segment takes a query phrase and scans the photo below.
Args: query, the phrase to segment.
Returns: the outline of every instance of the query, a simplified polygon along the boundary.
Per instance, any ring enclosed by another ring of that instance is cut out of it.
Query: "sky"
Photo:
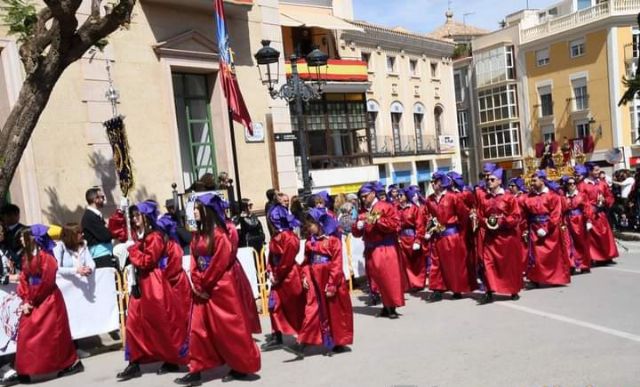
[[[418,33],[426,33],[434,30],[445,22],[445,14],[449,0],[353,0],[355,19],[391,27],[401,26],[410,31]],[[499,21],[509,14],[526,8],[527,0],[455,0],[451,0],[451,8],[454,13],[454,19],[463,22],[463,14],[469,14],[464,18],[467,24],[491,30],[499,29]],[[529,6],[532,9],[544,8],[557,2],[560,0],[528,0]]]

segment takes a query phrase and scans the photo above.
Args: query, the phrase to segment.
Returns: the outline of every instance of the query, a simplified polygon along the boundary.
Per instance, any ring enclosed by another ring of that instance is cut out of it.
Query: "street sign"
[[[296,141],[298,140],[297,135],[296,133],[291,132],[289,133],[274,133],[274,138],[276,142],[283,142]]]

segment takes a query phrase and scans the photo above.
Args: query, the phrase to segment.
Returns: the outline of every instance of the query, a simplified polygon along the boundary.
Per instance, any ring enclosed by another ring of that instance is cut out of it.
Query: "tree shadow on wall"
[[[64,225],[71,222],[80,223],[84,210],[84,208],[78,205],[75,209],[70,208],[61,202],[57,189],[54,187],[45,187],[45,192],[49,198],[49,205],[43,212],[50,224]]]

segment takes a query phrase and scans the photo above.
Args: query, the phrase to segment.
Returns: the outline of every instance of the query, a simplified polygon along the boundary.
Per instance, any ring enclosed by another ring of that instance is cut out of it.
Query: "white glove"
[[[591,231],[593,228],[593,226],[591,222],[587,222],[586,225],[586,229],[587,231]]]
[[[356,225],[357,229],[359,230],[363,230],[365,225],[364,221],[360,220],[359,220]]]
[[[431,239],[432,235],[432,234],[427,232],[425,235],[425,240],[427,240],[427,241]]]
[[[541,228],[536,231],[536,232],[538,236],[539,237],[543,238],[544,237],[548,234],[547,233],[544,229]]]
[[[416,251],[420,250],[421,248],[421,244],[417,242],[414,242],[413,246],[413,250]]]

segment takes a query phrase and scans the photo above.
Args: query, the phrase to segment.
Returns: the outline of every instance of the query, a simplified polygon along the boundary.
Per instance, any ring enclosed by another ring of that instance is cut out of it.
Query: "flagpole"
[[[240,180],[238,163],[237,150],[235,136],[233,114],[231,107],[227,105],[228,109],[228,113],[231,143],[233,164],[234,172],[236,180],[235,181],[235,185],[237,189],[237,203],[236,208],[232,208],[232,212],[240,213],[240,204],[242,200],[241,185]]]

